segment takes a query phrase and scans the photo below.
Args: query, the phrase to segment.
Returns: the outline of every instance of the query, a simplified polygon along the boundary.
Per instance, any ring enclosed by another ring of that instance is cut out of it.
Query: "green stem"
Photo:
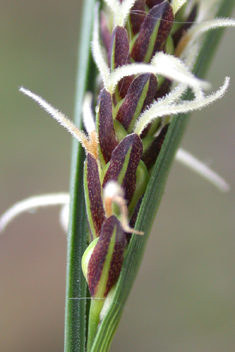
[[[87,230],[86,213],[83,188],[83,165],[85,156],[83,150],[77,142],[73,140],[70,193],[71,197],[69,229],[68,233],[67,254],[66,291],[65,314],[65,335],[64,352],[85,352],[87,315],[86,302],[87,289],[86,282],[81,269],[81,259],[87,245]],[[96,74],[94,64],[92,60],[90,47],[92,26],[93,26],[93,16],[94,0],[85,0],[82,13],[82,21],[78,61],[75,114],[75,124],[81,127],[81,118],[82,104],[84,93],[87,89],[93,90],[95,82],[93,78]]]
[[[92,347],[93,342],[95,338],[96,332],[97,334],[97,329],[99,322],[99,318],[101,310],[104,304],[104,300],[99,300],[91,299],[90,312],[89,316],[89,320],[88,331],[89,331],[87,345],[87,352],[90,352]]]

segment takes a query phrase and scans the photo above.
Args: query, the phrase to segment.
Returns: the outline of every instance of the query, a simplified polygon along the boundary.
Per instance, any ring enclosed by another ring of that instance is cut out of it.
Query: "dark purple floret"
[[[112,112],[112,97],[110,93],[103,89],[101,93],[100,98],[98,117],[97,121],[99,141],[99,146],[104,159],[105,163],[109,162],[111,156],[114,149],[118,144],[114,128]]]
[[[112,33],[111,42],[111,43],[108,54],[108,58],[109,64],[112,70],[116,69],[118,67],[129,64],[131,63],[130,59],[129,50],[129,41],[127,32],[125,28],[120,26],[116,26]],[[122,99],[125,96],[133,78],[132,76],[131,76],[123,78],[118,85],[119,93]]]
[[[154,6],[149,12],[146,17],[142,25],[138,36],[135,42],[131,52],[131,57],[137,62],[148,62],[154,56],[156,52],[163,50],[168,36],[170,33],[173,24],[174,18],[173,11],[171,5],[167,2],[163,2],[158,5]],[[157,30],[157,34],[154,46],[152,48],[150,54],[148,52],[150,45],[151,37],[155,30]]]
[[[127,32],[125,28],[121,26],[116,26],[113,31],[112,34],[111,39],[111,43],[108,56],[109,62],[109,64],[112,70],[116,69],[117,67],[125,65],[130,63],[129,48],[129,41]]]
[[[138,107],[140,113],[153,102],[154,97],[156,93],[157,87],[157,80],[155,75],[148,73],[142,74],[136,77],[133,81],[129,88],[126,96],[124,101],[120,107],[117,114],[116,118],[125,128],[127,130],[133,122],[134,115]],[[147,91],[145,96],[143,98],[143,91],[147,84],[148,86]],[[139,100],[142,96],[142,101]]]
[[[132,31],[132,32],[134,35],[138,33],[140,29],[146,15],[145,8],[145,0],[137,0],[131,10],[130,15],[130,20]]]
[[[140,161],[143,151],[143,145],[141,140],[137,134],[130,134],[123,139],[115,149],[112,154],[109,167],[105,175],[103,183],[103,188],[109,180],[119,181],[118,180],[122,172],[124,176],[121,183],[125,193],[125,199],[127,200],[127,204],[129,204],[132,198],[135,191],[136,185],[136,171]]]
[[[99,283],[107,256],[112,236],[116,229],[115,239],[115,243],[112,256],[109,272],[108,279],[104,296],[107,296],[108,293],[117,280],[120,273],[123,261],[124,253],[126,242],[125,234],[122,228],[118,219],[113,215],[105,220],[101,232],[99,239],[91,255],[88,266],[88,275],[87,273],[88,285],[91,296],[94,297],[99,287]]]
[[[103,202],[101,194],[101,185],[99,176],[99,172],[97,163],[94,157],[89,153],[88,152],[87,159],[87,173],[86,177],[87,181],[88,194],[90,206],[89,212],[90,211],[93,222],[93,225],[95,229],[97,235],[98,237],[101,230],[102,225],[105,219],[105,212],[103,206]]]
[[[117,280],[121,271],[123,261],[124,257],[124,251],[127,244],[126,237],[124,232],[121,226],[119,221],[116,220],[117,226],[116,235],[116,239],[112,258],[110,266],[109,274],[105,293],[104,295],[107,296],[108,293]]]

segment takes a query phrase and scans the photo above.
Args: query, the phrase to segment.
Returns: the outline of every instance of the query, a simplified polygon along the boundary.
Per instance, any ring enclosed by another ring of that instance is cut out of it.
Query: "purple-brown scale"
[[[88,266],[88,270],[87,275],[89,290],[92,297],[95,297],[98,289],[100,280],[109,248],[111,239],[116,226],[116,234],[115,243],[110,266],[109,273],[104,296],[106,296],[111,288],[115,283],[120,273],[123,261],[124,252],[126,244],[126,240],[124,232],[121,226],[119,220],[113,215],[106,219],[103,225],[99,239],[91,255]]]
[[[161,7],[161,13],[162,13],[161,17],[162,17],[158,31],[157,39],[156,40],[153,51],[152,56],[152,58],[155,54],[155,53],[164,49],[166,41],[169,35],[174,22],[174,14],[171,6],[168,2],[164,2],[164,3],[157,5],[157,6]]]
[[[157,5],[165,1],[166,0],[146,0],[145,2],[146,4],[150,9],[156,5]]]
[[[129,41],[127,32],[125,28],[121,26],[116,26],[113,31],[112,34],[111,39],[111,43],[108,54],[108,61],[111,68],[111,70],[113,70],[121,66],[123,66],[131,63],[130,59],[129,50]],[[125,96],[130,85],[133,79],[133,76],[129,76],[124,78],[118,83],[118,88],[121,98],[125,97]]]
[[[115,132],[114,128],[112,110],[112,97],[110,93],[103,89],[100,95],[99,107],[98,118],[98,130],[99,146],[104,159],[105,163],[109,162],[113,151],[118,143]]]
[[[133,6],[130,13],[130,20],[132,32],[134,35],[138,33],[140,29],[146,15],[145,8],[145,0],[137,0]]]
[[[125,198],[128,205],[132,198],[135,191],[136,185],[136,171],[143,153],[143,145],[141,140],[137,134],[130,134],[124,138],[114,150],[111,157],[110,164],[104,178],[103,184],[103,188],[109,180],[117,181],[121,171],[125,172],[121,187],[123,187],[125,194]],[[130,149],[130,154],[126,170],[123,170],[125,159],[127,154]]]
[[[104,295],[107,296],[108,293],[117,280],[121,271],[122,266],[124,257],[124,251],[127,244],[126,237],[124,232],[121,226],[119,221],[114,217],[114,222],[116,222],[116,234],[115,247],[114,245],[112,260],[111,260],[109,272],[108,279],[106,286],[106,290]]]
[[[167,2],[163,2],[158,5],[154,6],[149,12],[145,18],[144,22],[143,22],[138,36],[135,42],[131,52],[131,57],[137,62],[143,62],[145,58],[147,52],[149,48],[150,41],[154,30],[160,20],[160,24],[159,26],[155,43],[150,58],[152,58],[157,51],[161,51],[164,47],[168,36],[170,33],[173,24],[174,18],[174,14],[171,5]]]
[[[129,88],[126,96],[124,100],[117,113],[116,119],[124,126],[127,131],[132,120],[141,96],[147,83],[149,85],[142,107],[140,112],[141,112],[152,103],[157,89],[157,80],[154,74],[147,73],[146,74],[142,74],[136,77],[132,83]]]
[[[103,206],[103,202],[101,194],[101,185],[99,176],[99,172],[97,163],[94,157],[89,153],[88,152],[87,159],[87,178],[88,192],[90,212],[92,217],[93,223],[97,236],[99,236],[101,229],[103,223],[105,219],[105,212]]]

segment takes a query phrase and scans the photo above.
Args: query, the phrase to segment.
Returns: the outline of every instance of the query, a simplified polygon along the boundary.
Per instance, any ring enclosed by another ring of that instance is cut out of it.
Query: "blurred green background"
[[[180,165],[173,166],[158,215],[149,242],[140,272],[125,310],[110,351],[140,352],[147,351],[170,352],[234,352],[235,338],[235,167],[234,159],[235,143],[234,133],[235,129],[234,109],[235,71],[234,29],[227,29],[207,77],[216,89],[221,85],[225,76],[231,76],[231,84],[228,92],[223,99],[212,106],[194,114],[182,144],[186,148],[202,160],[206,161],[230,183],[233,189],[227,194],[222,194],[205,181]],[[54,121],[32,101],[18,92],[18,88],[22,85],[42,96],[72,119],[73,115],[77,48],[81,1],[64,0],[20,1],[1,1],[0,22],[0,116],[1,120],[0,137],[0,214],[17,201],[32,195],[69,190],[71,136]],[[63,351],[66,250],[66,238],[58,223],[58,209],[49,208],[33,214],[25,214],[15,220],[0,238],[0,352],[56,352]]]

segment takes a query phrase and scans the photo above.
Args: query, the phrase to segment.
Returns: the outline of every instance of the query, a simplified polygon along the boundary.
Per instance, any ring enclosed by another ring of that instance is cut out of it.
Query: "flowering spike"
[[[117,113],[116,118],[125,128],[129,133],[132,132],[135,123],[140,113],[152,103],[157,89],[157,80],[155,75],[146,73],[141,75],[137,76],[132,83],[129,88],[126,96],[124,100]]]
[[[222,97],[228,86],[230,80],[226,78],[224,84],[216,93],[206,96],[204,92],[210,85],[194,76],[192,71],[201,48],[200,35],[209,29],[225,26],[235,26],[235,21],[224,19],[213,19],[220,2],[219,0],[104,0],[111,10],[108,14],[110,18],[106,21],[104,13],[101,13],[99,22],[99,4],[95,6],[92,52],[103,82],[102,89],[98,97],[94,95],[94,101],[99,101],[96,110],[96,122],[94,122],[91,93],[85,94],[83,108],[83,124],[88,135],[81,131],[61,113],[40,97],[21,87],[22,92],[36,101],[72,134],[86,148],[86,160],[84,164],[84,190],[88,224],[91,234],[87,241],[92,240],[83,256],[82,265],[91,295],[90,312],[86,350],[90,352],[94,350],[93,344],[100,321],[107,312],[115,285],[122,267],[126,245],[132,234],[144,234],[133,229],[138,215],[152,168],[158,157],[165,137],[169,140],[166,135],[172,116],[202,108]],[[68,226],[68,209],[69,195],[62,199],[34,198],[18,204],[8,211],[0,220],[0,229],[4,228],[8,222],[22,211],[44,205],[60,204],[64,205],[61,217],[64,228]],[[223,191],[228,191],[229,185],[205,165],[186,152],[179,150],[175,158],[203,176]],[[189,101],[181,100],[188,87],[193,93],[193,98]],[[105,308],[101,313],[105,301]],[[176,145],[174,141],[172,147]]]
[[[101,229],[103,223],[105,219],[105,213],[104,211],[101,190],[101,185],[99,176],[99,172],[98,165],[96,159],[92,155],[88,153],[87,158],[84,169],[84,189],[86,204],[86,208],[89,228],[93,240],[94,239],[99,236]]]
[[[145,19],[142,25],[138,36],[135,42],[131,52],[131,57],[137,62],[149,62],[156,52],[163,50],[168,36],[173,25],[174,17],[171,6],[168,2],[164,2],[155,6],[150,10]]]

